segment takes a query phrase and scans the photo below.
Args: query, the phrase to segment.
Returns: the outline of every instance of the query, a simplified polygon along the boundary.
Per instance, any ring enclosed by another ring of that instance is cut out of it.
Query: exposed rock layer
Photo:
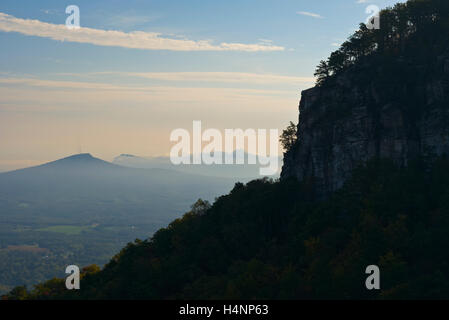
[[[298,139],[293,148],[285,154],[281,178],[296,176],[300,181],[313,177],[318,182],[319,194],[329,194],[342,186],[349,177],[354,168],[372,158],[389,158],[402,165],[406,165],[412,159],[419,155],[430,157],[437,155],[449,154],[449,55],[444,55],[422,64],[402,59],[393,59],[379,67],[367,64],[351,68],[322,86],[303,91],[299,109]]]

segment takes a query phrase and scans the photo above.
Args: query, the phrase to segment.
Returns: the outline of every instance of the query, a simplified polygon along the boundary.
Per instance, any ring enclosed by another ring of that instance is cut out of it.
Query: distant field
[[[10,245],[8,246],[7,246],[6,250],[13,251],[23,251],[39,253],[39,252],[41,253],[48,252],[49,250],[45,248],[41,248],[36,245]]]
[[[37,229],[36,231],[50,232],[54,232],[61,233],[68,235],[76,235],[81,233],[81,232],[90,230],[93,226],[83,226],[63,225],[59,225],[55,226],[51,226],[44,228]]]

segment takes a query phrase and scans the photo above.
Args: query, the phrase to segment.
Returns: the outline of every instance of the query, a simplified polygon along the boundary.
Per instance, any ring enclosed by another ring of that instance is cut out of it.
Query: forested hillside
[[[245,185],[237,184],[230,194],[219,198],[212,206],[200,201],[186,214],[155,234],[150,240],[132,242],[112,259],[103,270],[93,266],[84,270],[80,290],[69,291],[65,288],[64,279],[53,279],[27,292],[24,288],[17,288],[4,298],[57,299],[258,299],[374,298],[379,299],[402,298],[443,298],[449,296],[449,278],[447,274],[449,259],[449,160],[443,159],[431,165],[418,161],[402,169],[387,161],[374,161],[356,171],[352,179],[328,200],[321,202],[314,200],[313,182],[299,184],[293,180],[274,182],[262,180],[253,181]],[[367,291],[365,285],[365,268],[373,263],[381,269],[381,290]]]

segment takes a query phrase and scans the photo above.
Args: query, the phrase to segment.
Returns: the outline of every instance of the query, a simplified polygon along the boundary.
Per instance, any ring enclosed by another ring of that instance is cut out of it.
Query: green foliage
[[[360,24],[360,28],[343,43],[340,48],[332,53],[327,61],[321,61],[316,70],[317,85],[322,85],[334,76],[358,63],[367,63],[372,66],[377,63],[379,58],[384,59],[391,56],[402,57],[412,56],[423,57],[430,51],[436,56],[444,51],[449,31],[449,2],[445,0],[410,0],[406,3],[400,3],[391,8],[380,11],[380,28],[370,30],[364,23]]]
[[[211,204],[207,201],[200,199],[198,199],[196,203],[191,206],[191,213],[198,215],[204,214],[207,210],[211,208]]]
[[[399,298],[418,299],[448,298],[449,294],[449,277],[446,271],[449,266],[449,159],[440,159],[430,165],[420,161],[413,162],[406,168],[400,168],[388,161],[373,161],[355,171],[353,176],[342,189],[325,201],[315,200],[313,183],[299,183],[293,180],[279,182],[256,180],[245,185],[237,184],[230,194],[217,199],[212,206],[200,214],[189,212],[154,234],[151,239],[130,243],[100,271],[96,268],[84,269],[93,271],[82,277],[80,291],[63,290],[63,280],[52,280],[25,292],[23,288],[17,288],[4,298],[11,299],[278,299],[395,299]],[[368,291],[365,287],[365,267],[372,264],[379,265],[381,272],[381,291]]]
[[[331,69],[330,71],[329,65],[327,61],[321,60],[314,74],[314,75],[317,79],[317,85],[320,85],[324,83],[326,79],[328,79],[329,78],[331,74]]]
[[[29,294],[29,293],[26,288],[26,286],[18,286],[11,290],[7,296],[1,297],[5,300],[25,300],[28,298]]]
[[[297,127],[291,120],[287,128],[283,130],[283,131],[280,137],[280,141],[282,145],[284,150],[287,152],[293,147],[297,139]]]

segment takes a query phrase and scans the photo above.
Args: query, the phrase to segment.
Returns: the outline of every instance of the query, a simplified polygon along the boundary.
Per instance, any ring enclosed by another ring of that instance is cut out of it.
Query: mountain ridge
[[[14,170],[5,172],[1,172],[0,175],[4,175],[16,173],[21,172],[28,171],[32,169],[53,168],[65,168],[76,165],[80,166],[103,166],[112,167],[117,165],[106,161],[99,158],[94,157],[89,153],[82,153],[80,154],[75,154],[68,156],[55,160],[43,163],[38,165]]]

